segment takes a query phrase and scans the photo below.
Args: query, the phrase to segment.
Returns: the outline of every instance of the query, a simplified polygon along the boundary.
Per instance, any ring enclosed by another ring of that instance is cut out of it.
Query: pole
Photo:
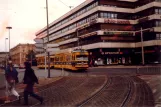
[[[10,29],[11,29],[13,28],[9,26],[5,28],[9,30],[9,58],[10,56]]]
[[[145,64],[144,59],[144,53],[143,40],[143,35],[142,26],[141,29],[141,43],[142,55],[142,65],[144,65]]]
[[[10,54],[10,27],[9,29],[9,56]]]
[[[6,53],[5,55],[5,70],[7,66],[7,55]],[[7,49],[6,40],[9,38],[5,38],[5,52],[7,53]]]
[[[46,61],[47,63],[46,58],[46,50],[45,53],[45,73],[46,71]]]
[[[48,15],[48,0],[46,0],[46,11],[47,23],[47,32],[48,42],[49,44],[49,28]],[[48,78],[50,78],[50,59],[49,52],[47,52],[48,58]],[[46,48],[46,50],[47,50],[47,49]]]

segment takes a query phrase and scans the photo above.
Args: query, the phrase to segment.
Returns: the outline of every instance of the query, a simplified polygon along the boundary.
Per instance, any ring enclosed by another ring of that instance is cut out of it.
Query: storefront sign
[[[124,35],[133,34],[133,32],[114,32],[104,31],[104,34],[107,35]]]
[[[119,52],[105,52],[105,54],[119,54]]]
[[[102,40],[115,40],[113,41],[120,40],[125,40],[134,41],[136,39],[133,37],[122,37],[114,36],[112,37],[101,37]]]
[[[130,24],[130,21],[126,20],[122,20],[112,19],[104,19],[104,23],[110,23],[123,24]]]

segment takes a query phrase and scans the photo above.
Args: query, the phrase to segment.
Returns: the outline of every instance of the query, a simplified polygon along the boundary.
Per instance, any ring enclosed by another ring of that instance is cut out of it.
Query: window
[[[156,24],[156,28],[157,27],[161,26],[161,21],[156,21],[155,26]]]
[[[157,40],[161,40],[161,33],[157,33],[159,34],[156,34],[156,38]]]

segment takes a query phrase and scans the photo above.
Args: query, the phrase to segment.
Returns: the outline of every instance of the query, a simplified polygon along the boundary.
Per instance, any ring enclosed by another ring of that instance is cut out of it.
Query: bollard
[[[64,69],[62,66],[61,75],[62,76],[66,75],[65,74]]]

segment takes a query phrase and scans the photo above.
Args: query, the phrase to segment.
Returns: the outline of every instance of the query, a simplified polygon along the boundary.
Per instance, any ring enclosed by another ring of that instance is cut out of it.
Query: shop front
[[[90,61],[92,60],[93,62],[97,61],[97,65],[123,65],[132,64],[131,55],[131,50],[125,49],[94,49],[96,50],[91,50],[89,51],[90,55],[89,60]]]

